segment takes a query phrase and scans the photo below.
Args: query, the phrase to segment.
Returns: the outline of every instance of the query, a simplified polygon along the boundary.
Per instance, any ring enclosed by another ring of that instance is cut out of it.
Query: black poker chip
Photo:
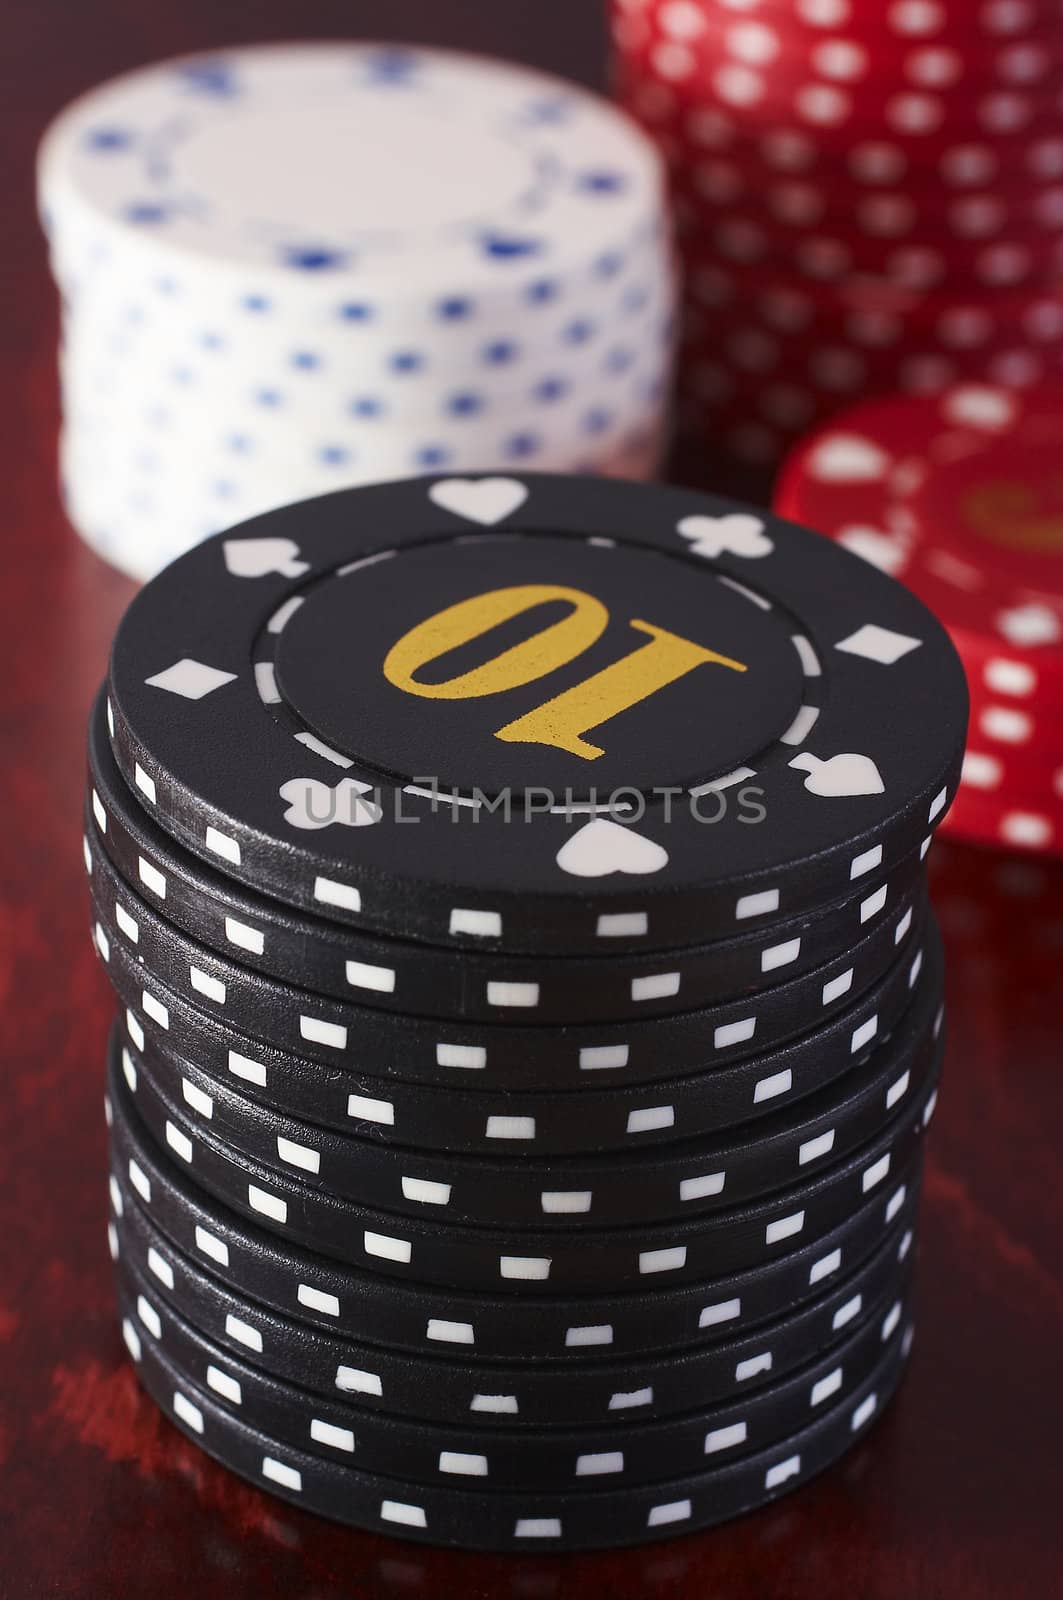
[[[910,1270],[905,1269],[845,1337],[788,1376],[709,1409],[693,1406],[681,1415],[641,1424],[605,1424],[593,1429],[573,1429],[562,1416],[553,1429],[515,1429],[469,1419],[465,1425],[445,1427],[360,1406],[356,1396],[327,1398],[276,1378],[216,1344],[157,1295],[151,1282],[124,1259],[117,1273],[124,1337],[135,1361],[144,1342],[158,1343],[172,1364],[231,1413],[282,1444],[408,1482],[495,1490],[587,1490],[647,1484],[704,1470],[772,1446],[843,1402],[879,1369],[885,1351],[902,1338],[911,1317]]]
[[[727,1133],[644,1150],[572,1160],[541,1158],[469,1159],[338,1134],[278,1115],[241,1094],[235,1080],[222,1084],[155,1042],[138,1050],[127,1038],[115,1040],[128,1082],[147,1076],[165,1101],[180,1108],[184,1119],[261,1164],[335,1196],[387,1211],[497,1227],[636,1225],[700,1214],[782,1189],[847,1155],[878,1134],[909,1098],[918,1098],[936,1070],[942,981],[940,943],[935,932],[914,1001],[891,1038],[829,1086],[785,1109]]]
[[[624,1230],[598,1228],[519,1230],[459,1227],[346,1203],[250,1160],[186,1118],[177,1104],[164,1098],[147,1076],[126,1078],[113,1040],[108,1093],[125,1117],[139,1117],[156,1144],[195,1176],[195,1181],[231,1209],[340,1262],[413,1281],[488,1290],[506,1288],[515,1294],[620,1292],[646,1284],[694,1281],[760,1264],[806,1240],[818,1238],[842,1221],[876,1186],[887,1187],[892,1169],[903,1167],[918,1141],[936,1088],[936,1075],[917,1100],[907,1101],[882,1133],[844,1160],[764,1200],[689,1219]]]
[[[540,1024],[610,1021],[691,1009],[788,981],[846,953],[872,924],[909,902],[923,868],[917,852],[884,878],[874,876],[838,905],[726,939],[657,955],[625,951],[588,957],[487,955],[383,938],[284,906],[239,884],[171,839],[127,787],[116,767],[108,736],[102,695],[89,721],[90,790],[86,825],[121,877],[163,916],[213,951],[284,982],[338,998],[415,1015]]]
[[[687,490],[593,479],[412,479],[353,490],[269,513],[191,550],[137,595],[118,630],[109,671],[110,732],[117,763],[133,794],[193,854],[279,901],[398,938],[513,952],[596,953],[690,945],[833,904],[923,847],[956,789],[966,723],[964,673],[942,627],[909,592],[837,546],[770,515]]]
[[[581,1362],[591,1355],[639,1355],[744,1336],[748,1330],[786,1318],[820,1297],[838,1295],[837,1307],[850,1304],[849,1283],[874,1255],[908,1254],[922,1168],[922,1145],[893,1173],[885,1194],[875,1190],[830,1232],[758,1267],[697,1282],[609,1295],[519,1298],[502,1292],[480,1293],[410,1284],[333,1262],[236,1215],[194,1186],[118,1107],[112,1118],[112,1208],[145,1251],[153,1241],[172,1261],[171,1270],[179,1279],[188,1264],[183,1298],[193,1298],[201,1275],[214,1275],[202,1290],[207,1305],[216,1308],[225,1283],[239,1296],[299,1322],[378,1347],[424,1353],[473,1355],[483,1359]],[[305,1383],[305,1328],[291,1343],[296,1366],[286,1375]],[[259,1334],[243,1346],[265,1354],[282,1341]]]
[[[590,1345],[579,1360],[484,1361],[478,1351],[442,1346],[426,1353],[399,1351],[303,1323],[246,1298],[194,1265],[146,1218],[136,1192],[119,1185],[120,1205],[111,1228],[115,1261],[128,1261],[152,1287],[151,1303],[169,1306],[222,1348],[279,1379],[324,1397],[342,1398],[377,1412],[448,1424],[529,1429],[636,1424],[735,1401],[802,1368],[848,1337],[901,1282],[912,1254],[910,1233],[894,1231],[872,1256],[826,1292],[786,1316],[735,1337],[703,1337],[693,1346],[623,1358]]]
[[[873,1374],[821,1418],[768,1449],[685,1478],[671,1478],[642,1488],[506,1492],[416,1485],[391,1477],[379,1476],[284,1445],[235,1416],[172,1361],[154,1339],[132,1341],[137,1374],[149,1394],[190,1439],[243,1478],[309,1510],[353,1526],[430,1543],[481,1549],[554,1551],[629,1545],[707,1527],[771,1502],[828,1467],[864,1435],[898,1386],[912,1342],[909,1327],[889,1346]]]
[[[801,977],[731,1002],[657,1018],[556,1028],[445,1021],[401,1015],[283,985],[213,953],[172,926],[119,877],[98,846],[88,842],[93,897],[107,923],[133,949],[145,972],[247,1035],[298,1055],[335,1064],[356,1062],[377,1077],[394,1072],[399,1078],[538,1089],[566,1088],[627,1074],[635,1081],[677,1076],[767,1052],[775,1045],[819,1027],[849,1007],[887,971],[917,919],[917,906],[907,902],[872,927],[850,951]]]
[[[138,1053],[153,1047],[192,1063],[210,1079],[244,1093],[273,1111],[375,1141],[431,1151],[476,1152],[519,1163],[534,1156],[654,1147],[711,1135],[729,1127],[773,1116],[861,1066],[897,1028],[922,980],[926,951],[930,950],[929,989],[939,984],[935,932],[922,922],[912,930],[887,973],[855,1004],[824,1027],[763,1055],[678,1079],[631,1086],[622,1072],[617,1087],[580,1087],[556,1093],[497,1088],[454,1088],[372,1077],[351,1067],[327,1065],[251,1040],[188,1004],[147,970],[116,919],[117,901],[109,914],[99,905],[94,939],[124,1007],[126,1041]]]

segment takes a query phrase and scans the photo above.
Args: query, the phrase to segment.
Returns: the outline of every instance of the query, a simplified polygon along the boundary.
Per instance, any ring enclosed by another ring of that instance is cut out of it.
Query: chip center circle
[[[250,233],[279,225],[307,245],[338,235],[365,236],[367,220],[374,240],[393,231],[423,233],[466,217],[507,215],[528,186],[529,159],[516,142],[411,96],[330,96],[326,91],[319,101],[257,110],[243,106],[240,115],[198,121],[174,145],[170,183],[176,190],[231,216],[234,199]],[[352,152],[337,184],[341,151]]]
[[[758,763],[791,725],[802,703],[805,680],[790,618],[722,579],[708,562],[662,553],[644,544],[533,533],[529,535],[430,540],[337,571],[311,586],[278,637],[273,678],[290,715],[333,751],[381,780],[491,796],[546,790],[542,805],[583,799],[602,804],[623,787],[652,799],[666,789],[685,790]]]
[[[1045,419],[1005,438],[958,447],[951,458],[937,463],[911,498],[911,508],[922,536],[938,548],[978,566],[989,582],[998,582],[1011,592],[1019,585],[1057,595],[1063,594],[1063,458],[1060,453],[1058,421]]]

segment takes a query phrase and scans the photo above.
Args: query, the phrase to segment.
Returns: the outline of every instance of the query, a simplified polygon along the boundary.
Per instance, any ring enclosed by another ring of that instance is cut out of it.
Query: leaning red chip
[[[947,625],[963,658],[971,689],[971,722],[963,785],[949,824],[950,831],[1023,848],[1052,850],[1063,846],[1063,466],[1060,449],[1063,385],[1043,384],[1018,392],[971,384],[935,397],[878,399],[847,411],[797,449],[785,467],[775,502],[778,510],[826,534],[907,582]]]

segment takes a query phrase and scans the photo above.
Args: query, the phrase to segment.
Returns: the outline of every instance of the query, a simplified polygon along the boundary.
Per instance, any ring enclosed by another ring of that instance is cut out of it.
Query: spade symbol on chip
[[[867,756],[856,753],[845,753],[823,760],[806,751],[789,762],[790,767],[807,772],[804,788],[814,795],[832,798],[879,794],[884,792],[883,780],[875,762]]]

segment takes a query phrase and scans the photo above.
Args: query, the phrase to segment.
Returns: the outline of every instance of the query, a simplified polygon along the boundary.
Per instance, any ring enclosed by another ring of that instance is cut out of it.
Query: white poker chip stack
[[[618,111],[578,86],[509,64],[442,51],[347,43],[250,47],[148,67],[89,93],[63,113],[44,139],[39,162],[40,207],[63,304],[61,474],[68,511],[81,536],[116,565],[145,578],[201,538],[268,508],[353,484],[432,471],[510,468],[652,476],[665,438],[672,359],[673,259],[660,162],[648,140]]]

